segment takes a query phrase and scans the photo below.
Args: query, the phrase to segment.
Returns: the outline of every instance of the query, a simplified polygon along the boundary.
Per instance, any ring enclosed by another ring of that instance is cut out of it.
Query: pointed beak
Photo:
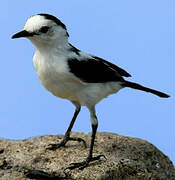
[[[25,30],[22,31],[15,34],[11,37],[12,39],[24,37],[29,37],[34,35],[34,33],[31,33]]]

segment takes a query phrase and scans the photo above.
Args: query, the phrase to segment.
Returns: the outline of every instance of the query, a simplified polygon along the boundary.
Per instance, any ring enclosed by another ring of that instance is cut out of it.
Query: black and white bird
[[[111,94],[116,93],[121,89],[127,87],[151,93],[163,98],[168,98],[169,95],[126,80],[122,77],[130,77],[130,74],[121,68],[99,57],[85,53],[70,44],[68,40],[69,36],[65,25],[57,18],[48,14],[39,14],[33,16],[28,19],[22,31],[12,36],[13,40],[15,38],[26,37],[33,43],[36,49],[33,59],[34,66],[38,75],[40,81],[43,86],[55,96],[67,99],[75,105],[76,109],[74,115],[62,141],[58,144],[53,144],[47,149],[54,150],[65,145],[69,140],[76,141],[81,141],[85,144],[83,139],[75,137],[70,137],[71,130],[82,106],[86,106],[89,110],[92,127],[92,134],[90,148],[88,156],[83,162],[73,163],[70,165],[69,169],[77,168],[82,169],[86,167],[92,161],[100,159],[104,155],[93,156],[93,149],[95,137],[98,125],[98,122],[95,109],[95,105],[104,98]]]

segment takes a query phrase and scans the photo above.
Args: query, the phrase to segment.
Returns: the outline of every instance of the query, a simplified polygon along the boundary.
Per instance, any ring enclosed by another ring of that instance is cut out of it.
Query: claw
[[[98,160],[102,157],[106,158],[105,159],[107,158],[103,155],[99,155],[94,157],[89,158],[89,157],[84,161],[76,163],[71,163],[70,166],[65,169],[66,170],[67,169],[72,170],[76,168],[79,168],[77,169],[82,170],[86,167],[87,167],[90,162]]]
[[[70,141],[74,141],[83,142],[84,147],[86,148],[87,146],[85,140],[81,139],[83,138],[73,137],[68,137],[64,138],[59,144],[49,144],[50,147],[45,148],[48,150],[55,150],[61,147],[64,147],[67,142]]]
[[[67,169],[74,170],[72,169],[79,168],[81,170],[83,170],[87,165],[88,167],[88,162],[86,161],[82,161],[84,162],[76,163],[71,163],[71,167],[70,165]]]
[[[55,150],[61,147],[62,146],[66,146],[64,145],[60,143],[61,144],[49,144],[50,147],[45,148],[48,150]]]
[[[87,145],[85,140],[81,138],[75,137],[69,137],[70,142],[71,141],[74,141],[83,142],[84,147],[87,148]]]

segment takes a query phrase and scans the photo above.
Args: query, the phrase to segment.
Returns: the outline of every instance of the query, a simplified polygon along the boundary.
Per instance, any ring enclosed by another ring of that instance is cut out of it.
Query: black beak
[[[11,37],[12,39],[24,37],[29,37],[34,35],[37,33],[31,33],[25,30],[22,31],[15,34]]]

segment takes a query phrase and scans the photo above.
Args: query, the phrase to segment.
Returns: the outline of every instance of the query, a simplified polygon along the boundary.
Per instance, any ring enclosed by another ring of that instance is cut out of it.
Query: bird
[[[151,93],[162,98],[166,98],[170,97],[169,95],[164,93],[141,85],[124,79],[131,76],[128,72],[114,64],[100,57],[83,52],[74,46],[69,41],[69,34],[66,25],[62,23],[60,19],[50,14],[44,13],[39,13],[28,18],[22,30],[12,36],[12,39],[24,37],[30,40],[36,49],[33,58],[33,63],[40,81],[45,88],[55,96],[61,98],[69,100],[75,107],[75,112],[68,128],[61,142],[57,144],[50,144],[47,150],[55,150],[61,147],[64,147],[68,141],[75,141],[82,142],[86,147],[86,143],[83,139],[76,137],[71,137],[71,131],[75,121],[81,109],[81,106],[85,106],[89,110],[91,123],[92,133],[88,156],[84,161],[80,162],[71,163],[68,169],[71,170],[77,168],[82,170],[88,166],[90,162],[99,160],[102,157],[106,157],[102,154],[93,157],[94,142],[98,126],[98,120],[96,114],[95,105],[108,96],[108,95],[117,93],[120,90],[126,87]]]

